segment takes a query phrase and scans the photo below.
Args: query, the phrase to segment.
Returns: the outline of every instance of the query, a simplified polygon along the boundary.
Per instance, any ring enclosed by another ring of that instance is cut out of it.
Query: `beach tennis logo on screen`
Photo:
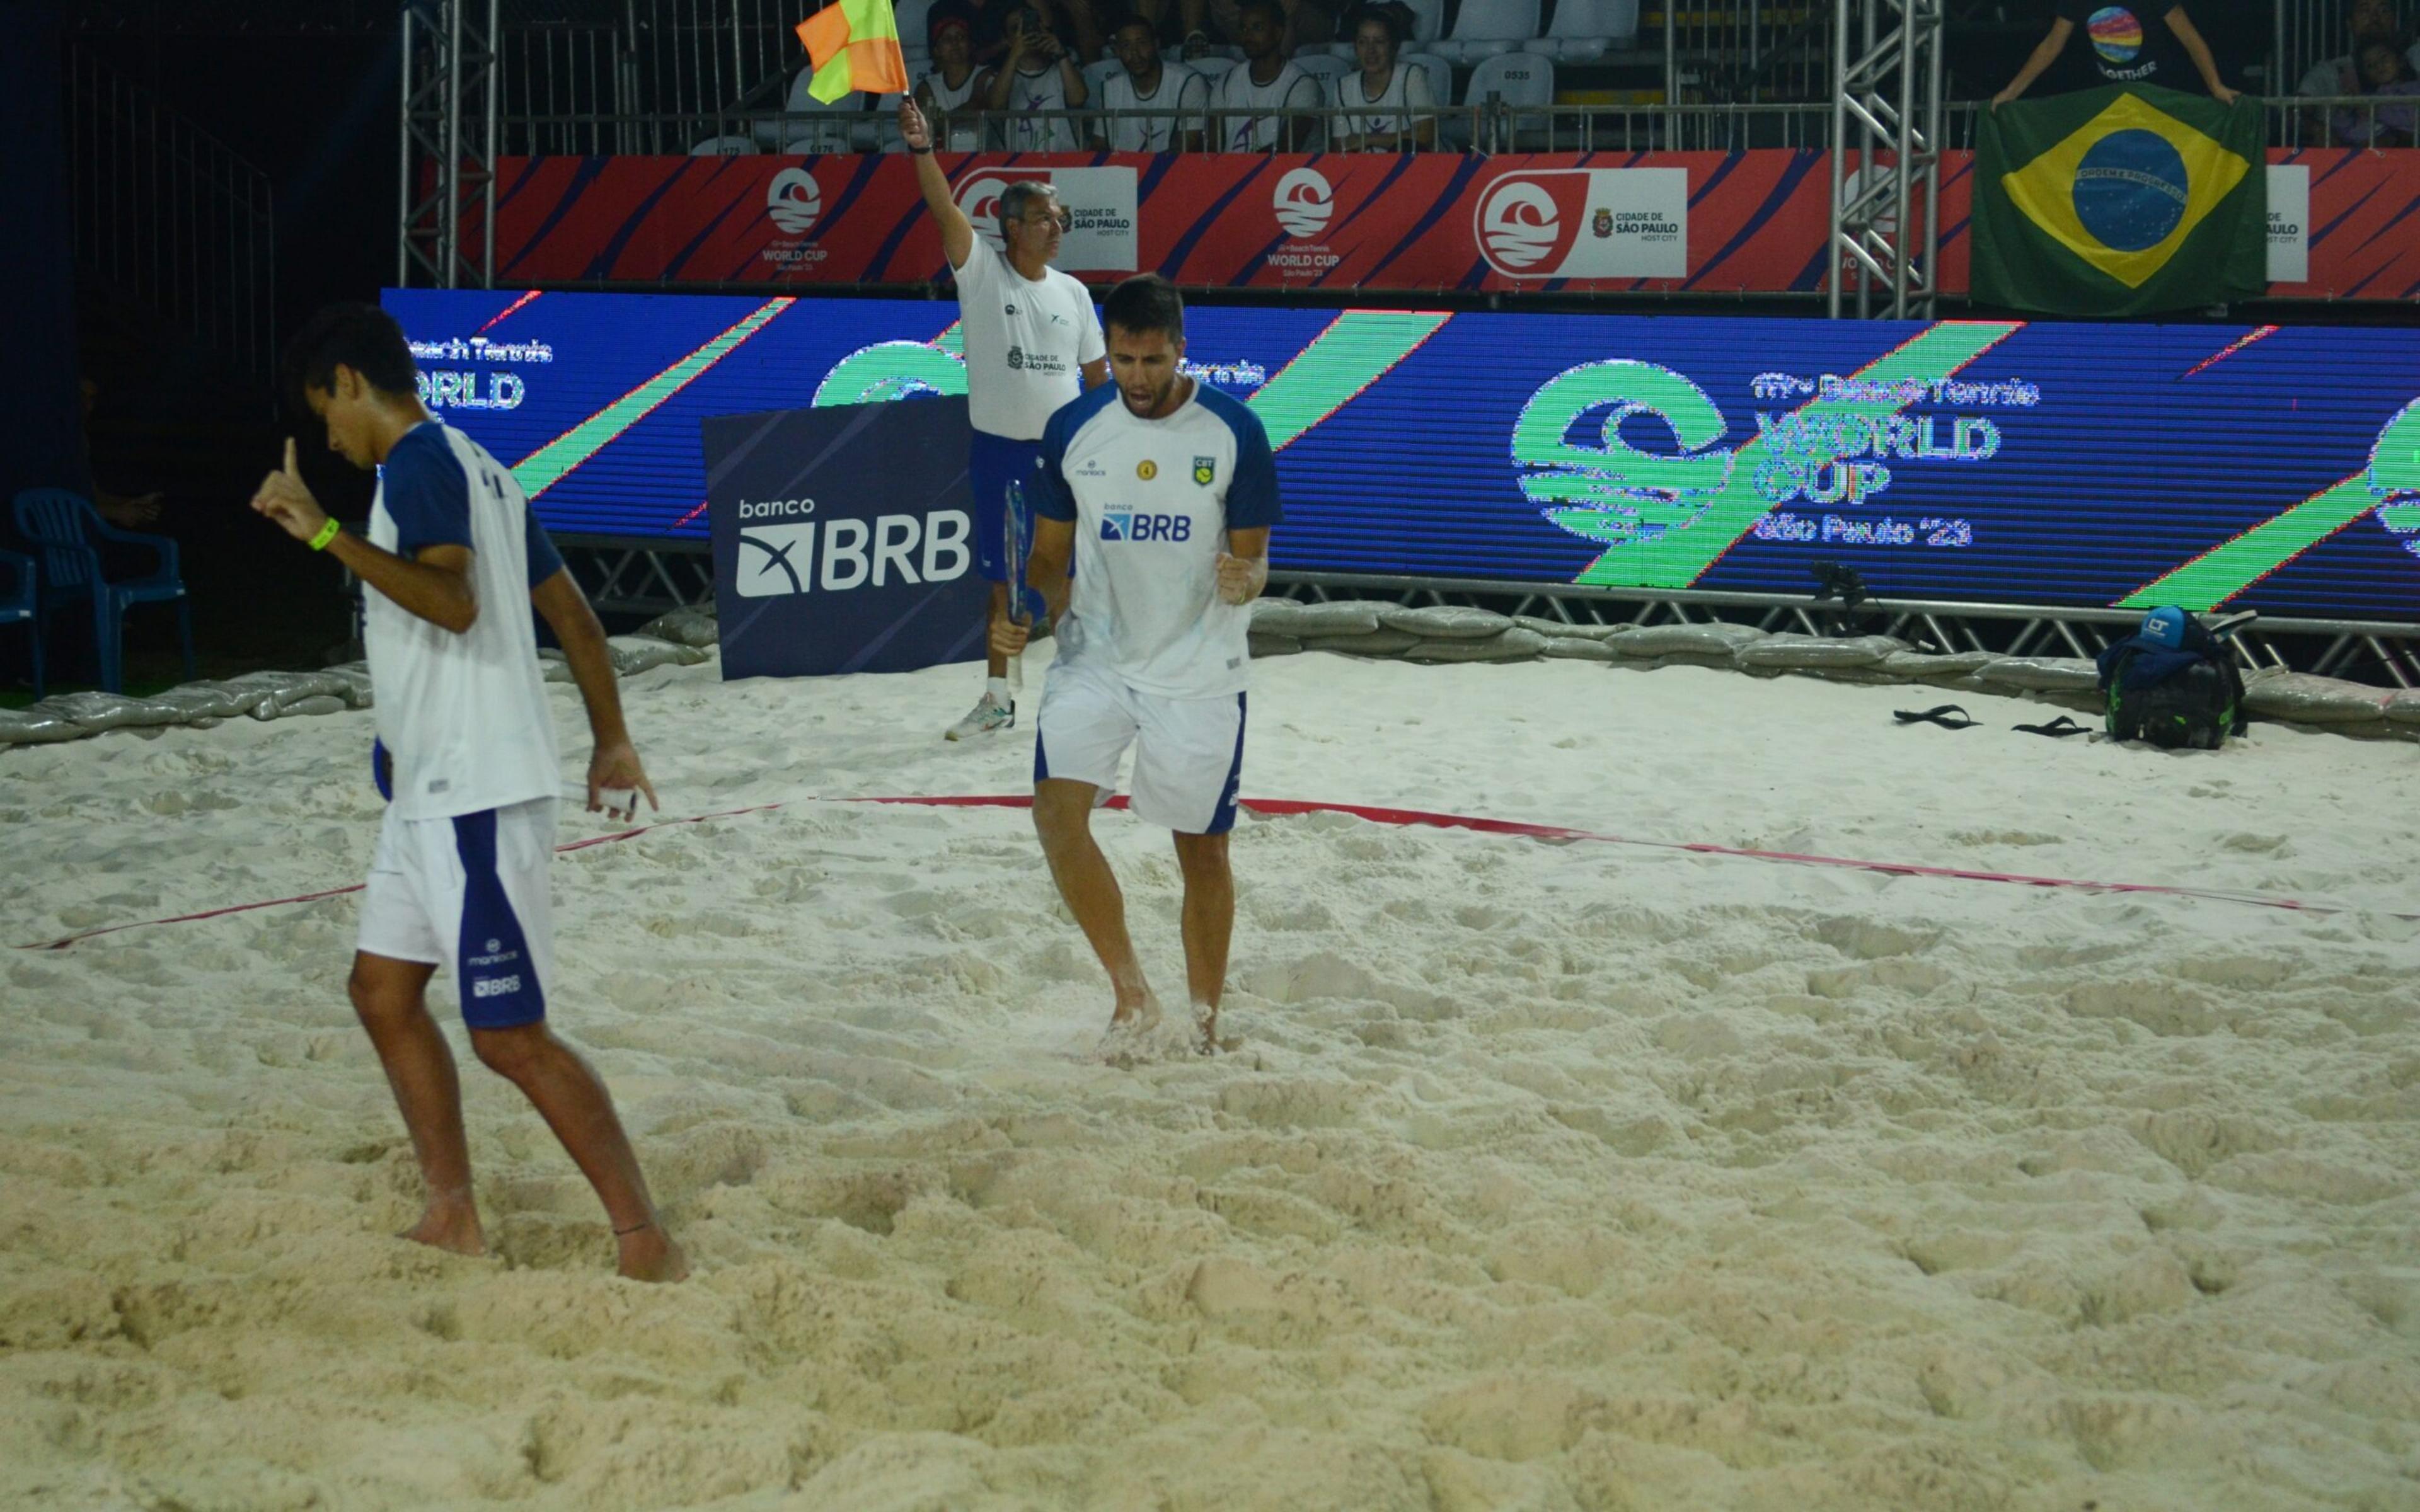
[[[768,187],[766,198],[767,214],[781,232],[790,236],[802,236],[814,226],[823,210],[820,189],[813,176],[804,169],[793,167],[783,169],[774,175]]]
[[[1622,169],[1515,170],[1499,175],[1482,193],[1474,212],[1473,234],[1486,261],[1498,272],[1516,278],[1686,276],[1687,169]]]

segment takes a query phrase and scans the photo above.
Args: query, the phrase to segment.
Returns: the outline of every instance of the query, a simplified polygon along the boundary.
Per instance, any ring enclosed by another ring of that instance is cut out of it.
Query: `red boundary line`
[[[1330,811],[1389,825],[1452,828],[1544,840],[1614,844],[1775,863],[1838,868],[1892,875],[2009,884],[2039,887],[2180,897],[2315,914],[2366,912],[2290,899],[2165,885],[2104,882],[1727,846],[1715,843],[1650,841],[1566,827],[1406,809],[1294,799],[1245,798],[1239,804],[1256,814],[1285,817]],[[29,950],[62,950],[81,941],[130,929],[193,921],[347,895],[363,890],[363,883],[300,895],[94,929],[52,941],[14,947]],[[806,800],[916,807],[1031,809],[1031,795],[892,795]],[[644,825],[557,846],[558,855],[622,841],[659,829],[783,809],[786,804],[777,802]],[[2420,922],[2420,912],[2392,912],[2384,917]],[[1123,810],[1128,800],[1118,795],[1107,806]]]

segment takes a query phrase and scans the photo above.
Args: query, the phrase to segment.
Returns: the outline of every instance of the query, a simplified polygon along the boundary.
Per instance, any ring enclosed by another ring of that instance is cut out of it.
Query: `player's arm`
[[[1258,597],[1267,579],[1267,553],[1270,531],[1267,527],[1230,530],[1227,549],[1217,558],[1218,595],[1229,605],[1244,605]]]
[[[2166,10],[2164,21],[2196,69],[2211,96],[2222,105],[2232,105],[2238,97],[2238,92],[2226,86],[2222,80],[2210,49],[2181,4]]]
[[[1033,544],[1027,562],[1028,583],[1043,596],[1048,618],[1056,623],[1066,610],[1074,581],[1070,573],[1076,521],[1036,517]]]
[[[1109,380],[1109,364],[1105,356],[1082,363],[1079,368],[1083,388],[1088,391]]]
[[[532,604],[548,624],[565,655],[583,701],[594,744],[587,781],[587,810],[607,811],[614,818],[632,817],[636,810],[606,809],[605,793],[643,792],[651,807],[661,808],[628,733],[605,631],[577,581],[557,557],[555,569],[531,589]]]
[[[974,239],[973,227],[953,199],[948,179],[936,161],[930,126],[912,96],[903,97],[899,109],[898,127],[913,160],[923,197],[939,228],[945,255],[953,270],[965,268],[971,255]]]
[[[2040,76],[2055,63],[2066,45],[2073,30],[2073,23],[2064,15],[2055,19],[2049,31],[2009,85],[1990,101],[1993,108],[2021,97]]]
[[[431,544],[407,557],[389,552],[350,532],[335,530],[323,548],[369,586],[411,614],[458,635],[469,630],[476,621],[479,608],[471,574],[474,555],[466,544]],[[299,541],[314,542],[334,525],[300,476],[294,440],[287,439],[283,469],[267,474],[251,504]]]

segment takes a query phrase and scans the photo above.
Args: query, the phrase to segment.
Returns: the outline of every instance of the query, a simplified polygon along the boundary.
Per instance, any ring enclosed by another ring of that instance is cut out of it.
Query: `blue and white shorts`
[[[1135,690],[1115,674],[1076,663],[1051,666],[1036,719],[1035,780],[1071,779],[1094,785],[1104,799],[1117,788],[1124,755],[1130,746],[1135,751],[1130,810],[1140,818],[1184,834],[1224,834],[1234,825],[1246,726],[1246,695],[1241,693],[1197,699],[1172,699]]]
[[[503,1029],[542,1022],[553,967],[549,869],[553,852],[559,800],[550,797],[450,818],[406,820],[389,810],[378,839],[363,900],[358,948],[364,953],[438,965],[457,981],[465,1022],[473,1029]]]

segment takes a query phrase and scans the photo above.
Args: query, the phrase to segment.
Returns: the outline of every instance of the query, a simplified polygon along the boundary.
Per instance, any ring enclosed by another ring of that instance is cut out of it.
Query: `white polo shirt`
[[[563,566],[510,471],[470,438],[432,419],[415,427],[396,443],[382,464],[367,532],[370,543],[407,559],[436,544],[469,547],[478,614],[469,630],[458,635],[410,612],[373,588],[365,593],[365,633],[379,736],[394,763],[393,815],[407,820],[448,818],[559,795],[560,776],[550,707],[536,653],[530,590]]]
[[[1009,440],[1032,440],[1040,438],[1052,413],[1081,393],[1081,365],[1106,357],[1106,344],[1095,309],[1083,284],[1055,269],[1046,269],[1041,281],[1025,280],[978,227],[967,263],[954,269],[961,310],[970,424],[974,429]]]
[[[1181,64],[1164,62],[1153,95],[1140,95],[1133,76],[1123,69],[1106,79],[1101,90],[1103,107],[1113,114],[1106,128],[1109,148],[1120,151],[1158,152],[1173,149],[1180,132],[1202,131],[1203,119],[1196,116],[1118,116],[1114,113],[1140,111],[1200,111],[1208,105],[1209,83],[1200,73]]]
[[[1135,690],[1174,700],[1233,696],[1248,687],[1249,606],[1228,605],[1216,593],[1216,558],[1227,548],[1229,530],[1275,526],[1283,518],[1272,454],[1261,421],[1245,405],[1197,381],[1189,398],[1168,418],[1145,421],[1128,410],[1115,383],[1100,385],[1053,415],[1044,436],[1033,504],[1038,516],[1077,524],[1070,615],[1078,625],[1061,651],[1072,663],[1107,669]]]

